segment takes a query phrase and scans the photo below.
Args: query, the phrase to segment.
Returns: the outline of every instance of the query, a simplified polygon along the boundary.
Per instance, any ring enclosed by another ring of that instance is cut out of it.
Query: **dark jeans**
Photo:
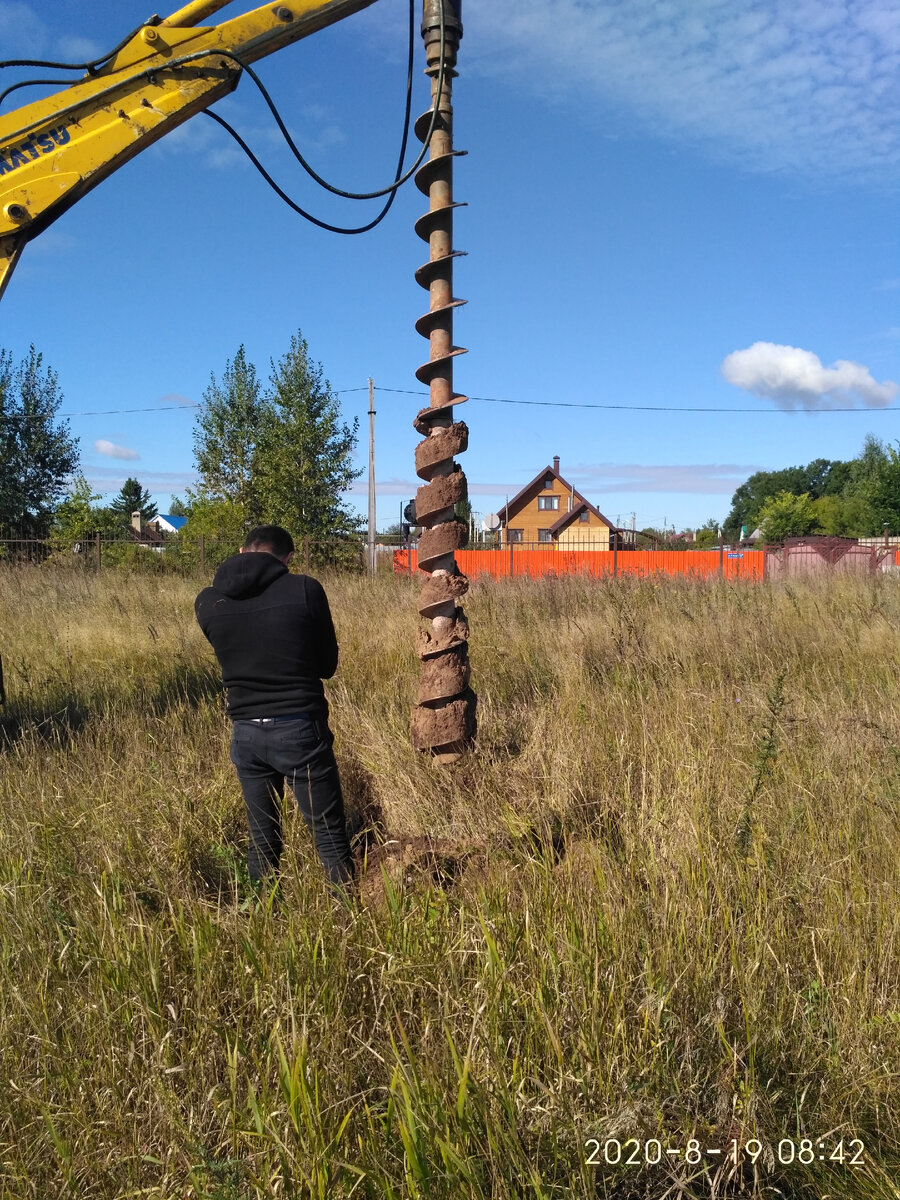
[[[235,719],[230,752],[231,760],[236,768],[245,801],[250,839],[248,861],[249,873],[254,882],[278,867],[283,845],[280,801],[283,797],[285,778],[290,785],[331,883],[341,885],[353,880],[354,870],[346,828],[343,801],[337,766],[332,746],[333,738],[325,721],[291,717],[277,717],[260,724],[247,720]]]

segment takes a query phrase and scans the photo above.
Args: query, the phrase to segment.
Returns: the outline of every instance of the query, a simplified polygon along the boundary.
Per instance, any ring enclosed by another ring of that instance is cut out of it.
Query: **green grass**
[[[685,1197],[900,1197],[900,744],[900,582],[890,577],[798,587],[624,579],[478,582],[469,597],[473,683],[479,696],[479,752],[446,770],[409,749],[409,707],[415,692],[415,594],[406,578],[326,579],[341,643],[341,669],[328,687],[346,796],[370,857],[357,906],[333,903],[300,820],[290,812],[281,892],[248,904],[243,816],[214,661],[193,620],[192,599],[202,580],[0,568],[0,638],[9,702],[0,720],[0,1200],[53,1197],[242,1200],[246,1198]],[[756,1160],[604,1167],[588,1165],[589,1138],[722,1148],[753,1140]],[[782,1139],[836,1142],[863,1141],[863,1165],[778,1163]]]

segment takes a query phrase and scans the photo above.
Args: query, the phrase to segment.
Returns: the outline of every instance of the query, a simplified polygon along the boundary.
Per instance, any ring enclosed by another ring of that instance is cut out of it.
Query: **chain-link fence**
[[[94,533],[81,538],[62,540],[50,534],[42,537],[0,530],[0,563],[12,566],[34,566],[48,563],[77,570],[119,569],[152,574],[179,574],[208,573],[239,550],[234,539],[200,536],[194,538],[156,533],[132,537]],[[321,539],[305,537],[296,539],[295,565],[304,572],[330,571],[362,572],[367,569],[368,559],[364,538],[353,535]],[[390,562],[386,561],[384,569],[390,570]]]

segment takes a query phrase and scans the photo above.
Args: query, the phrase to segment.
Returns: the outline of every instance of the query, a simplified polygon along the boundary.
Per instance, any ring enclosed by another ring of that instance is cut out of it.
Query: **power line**
[[[889,411],[900,411],[900,405],[874,409],[868,408],[788,409],[682,406],[663,405],[659,406],[523,400],[472,395],[468,399],[482,402],[534,406],[621,411],[711,413],[749,413],[763,415],[787,415],[817,413],[863,413]],[[403,394],[427,396],[428,392],[405,389],[384,388],[380,387],[375,390]]]
[[[116,415],[151,412],[155,413],[167,411],[191,411],[203,406],[197,402],[188,402],[183,404],[171,405],[155,405],[143,407],[73,412],[62,412],[57,415],[61,418],[81,417],[103,415]],[[368,391],[367,386],[343,389],[333,389],[337,395],[363,391]]]
[[[637,405],[528,400],[470,395],[467,400],[482,402],[515,405],[633,412],[656,412],[776,415],[815,415],[825,413],[850,413],[865,414],[900,411],[900,406],[889,406],[874,408],[782,409],[657,405]],[[59,413],[64,418],[151,412],[200,409],[200,403],[192,403],[176,405],[158,405],[135,408]],[[427,397],[427,391],[376,386],[375,391],[379,392]],[[332,389],[336,395],[342,395],[368,391],[367,387]]]

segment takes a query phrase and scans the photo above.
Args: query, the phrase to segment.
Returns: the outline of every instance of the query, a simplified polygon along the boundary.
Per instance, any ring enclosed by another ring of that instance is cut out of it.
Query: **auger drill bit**
[[[426,51],[426,72],[431,78],[432,110],[419,117],[414,128],[420,141],[426,142],[435,105],[438,109],[427,158],[416,174],[416,185],[429,200],[429,211],[416,222],[416,233],[429,244],[429,261],[416,271],[416,281],[429,292],[429,311],[416,321],[416,330],[430,341],[429,362],[417,369],[416,377],[430,388],[430,404],[415,417],[414,426],[423,437],[415,451],[416,473],[426,483],[416,493],[416,521],[423,527],[418,546],[418,566],[429,575],[423,582],[419,602],[419,615],[432,621],[432,629],[420,628],[416,648],[422,664],[417,705],[412,712],[412,744],[417,750],[430,751],[438,762],[454,762],[473,740],[476,729],[476,696],[469,686],[468,623],[458,600],[468,589],[468,579],[458,570],[454,552],[467,543],[468,526],[455,517],[455,504],[467,497],[466,478],[453,456],[467,449],[468,429],[464,423],[454,421],[453,406],[467,399],[453,391],[453,360],[466,350],[453,345],[453,310],[466,302],[453,298],[452,261],[461,253],[453,249],[453,157],[451,96],[459,41],[462,37],[461,0],[425,0],[422,30]]]

